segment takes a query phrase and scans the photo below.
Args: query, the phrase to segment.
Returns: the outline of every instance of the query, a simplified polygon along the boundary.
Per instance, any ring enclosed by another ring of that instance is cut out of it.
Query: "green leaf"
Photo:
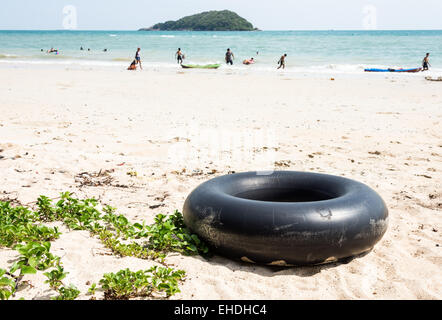
[[[31,257],[30,259],[29,257],[28,263],[31,267],[36,268],[39,262],[39,259],[36,257]]]
[[[0,278],[0,286],[9,286],[13,287],[15,286],[15,282],[13,280],[6,278]]]
[[[30,266],[22,266],[21,269],[21,273],[24,274],[36,274],[37,272],[38,271],[34,268]]]

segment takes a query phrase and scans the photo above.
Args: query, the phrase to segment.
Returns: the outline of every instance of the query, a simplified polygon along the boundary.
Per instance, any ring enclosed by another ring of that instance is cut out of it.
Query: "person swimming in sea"
[[[183,64],[182,63],[184,59],[184,55],[181,51],[181,48],[178,48],[178,50],[175,55],[177,60],[178,65],[179,64]]]
[[[229,49],[231,48],[228,48],[225,56],[226,64],[234,65],[233,64],[234,55],[233,52]]]
[[[143,69],[142,66],[140,54],[141,49],[139,48],[138,48],[135,55],[135,59],[136,63],[140,65],[140,69],[142,70]]]
[[[277,69],[281,69],[279,68],[283,67],[281,68],[285,69],[285,59],[287,56],[287,54],[284,54],[280,59],[278,62],[279,66]]]
[[[255,62],[254,58],[252,56],[252,58],[244,60],[243,63],[243,64],[247,65],[254,64]]]
[[[431,66],[429,62],[429,59],[430,53],[427,53],[425,57],[422,62],[423,64],[423,70],[421,71],[425,71],[429,70],[429,66]]]

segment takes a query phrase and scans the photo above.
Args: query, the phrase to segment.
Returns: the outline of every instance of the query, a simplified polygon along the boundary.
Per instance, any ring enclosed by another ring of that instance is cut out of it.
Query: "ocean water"
[[[0,64],[50,64],[121,67],[126,67],[133,60],[137,46],[142,48],[141,57],[146,67],[177,68],[175,53],[179,46],[186,56],[185,63],[223,63],[222,68],[269,71],[276,69],[278,60],[282,54],[287,53],[286,72],[324,72],[361,73],[366,68],[412,68],[419,67],[426,52],[431,52],[430,62],[434,71],[442,72],[442,31],[273,31],[251,32],[149,32],[127,31],[0,31]],[[234,67],[225,67],[224,56],[227,48],[231,48],[235,56]],[[257,60],[253,66],[243,66],[241,61],[252,57]],[[45,53],[52,47],[59,50],[59,55]],[[86,49],[81,52],[80,47]]]

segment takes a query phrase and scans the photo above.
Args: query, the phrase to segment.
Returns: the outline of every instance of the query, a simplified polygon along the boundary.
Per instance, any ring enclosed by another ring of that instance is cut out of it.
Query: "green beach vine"
[[[56,203],[46,196],[40,196],[37,200],[35,210],[20,206],[13,207],[9,202],[0,202],[0,246],[17,250],[21,257],[7,270],[0,269],[0,299],[5,300],[15,296],[20,282],[24,275],[45,271],[46,281],[50,288],[57,292],[58,296],[52,297],[53,300],[75,300],[81,293],[73,284],[66,286],[63,282],[69,272],[65,271],[60,258],[50,253],[51,241],[58,239],[61,233],[56,227],[48,227],[42,223],[61,222],[71,230],[89,231],[91,235],[99,238],[105,247],[111,250],[113,254],[124,257],[128,256],[144,259],[153,259],[164,265],[164,267],[154,267],[148,270],[133,272],[127,269],[115,273],[105,274],[99,283],[105,295],[105,299],[127,299],[137,297],[150,297],[156,294],[163,294],[167,298],[179,291],[179,283],[185,280],[185,271],[170,269],[164,261],[169,252],[177,252],[184,255],[209,255],[209,249],[200,239],[186,228],[182,214],[177,211],[168,216],[160,214],[155,217],[155,221],[151,226],[144,223],[132,223],[123,215],[116,214],[116,209],[109,206],[103,206],[100,211],[98,201],[94,199],[81,200],[73,197],[71,193],[65,191]],[[97,288],[95,283],[89,290],[89,294],[93,294]]]

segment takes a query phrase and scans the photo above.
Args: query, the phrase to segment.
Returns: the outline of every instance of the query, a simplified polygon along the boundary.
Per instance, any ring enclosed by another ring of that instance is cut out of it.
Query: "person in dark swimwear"
[[[283,67],[281,68],[285,69],[285,59],[287,56],[287,54],[284,54],[280,59],[278,62],[279,66],[277,69],[281,69],[279,68]]]
[[[178,51],[176,53],[177,62],[178,64],[182,64],[184,58],[184,54],[181,52],[181,48],[178,48]]]
[[[427,53],[424,59],[423,60],[423,71],[425,71],[429,70],[429,66],[431,66],[429,62],[429,59],[430,53]]]
[[[226,56],[225,55],[226,64],[234,65],[233,64],[234,55],[233,52],[229,49],[231,48],[227,49]]]
[[[135,59],[136,63],[140,65],[140,69],[142,70],[143,69],[142,66],[141,62],[140,51],[142,49],[138,48],[136,52]]]

